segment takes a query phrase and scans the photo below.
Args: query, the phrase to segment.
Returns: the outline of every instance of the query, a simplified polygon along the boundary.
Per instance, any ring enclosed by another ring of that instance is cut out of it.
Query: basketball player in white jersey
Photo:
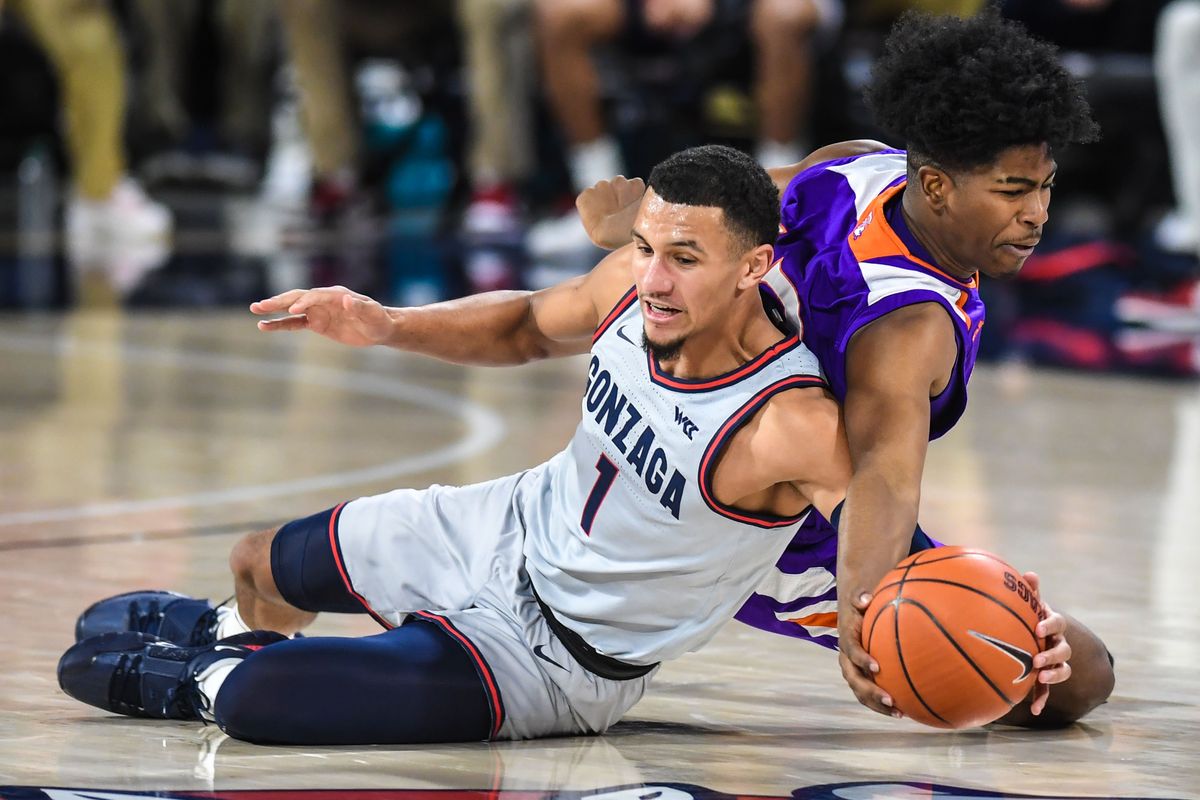
[[[237,609],[221,615],[202,602],[164,593],[136,593],[100,602],[79,619],[80,640],[59,661],[59,682],[70,695],[102,708],[131,715],[215,720],[230,735],[250,741],[299,744],[408,743],[602,732],[641,698],[660,662],[699,648],[730,618],[770,569],[812,508],[832,517],[851,475],[837,406],[795,332],[779,328],[760,301],[759,283],[772,265],[779,197],[767,174],[742,153],[718,146],[678,153],[655,168],[633,227],[633,243],[611,254],[589,274],[537,293],[496,293],[420,308],[392,309],[341,287],[291,291],[252,305],[254,313],[287,315],[258,323],[266,331],[310,330],[349,345],[384,344],[456,362],[499,365],[590,351],[580,424],[566,448],[547,462],[519,474],[472,486],[401,490],[357,500],[246,538],[233,552]],[[318,611],[367,611],[387,629],[372,637],[282,639],[306,625]],[[1052,612],[1039,631],[1051,636],[1042,683],[1065,679],[1064,619]]]

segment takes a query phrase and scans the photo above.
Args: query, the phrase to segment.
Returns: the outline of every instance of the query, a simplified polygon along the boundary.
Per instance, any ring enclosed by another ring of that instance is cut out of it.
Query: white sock
[[[233,657],[216,661],[195,678],[197,687],[203,698],[199,711],[202,718],[210,722],[215,722],[213,711],[219,690],[231,671],[242,662],[243,657]]]
[[[808,154],[806,146],[801,141],[777,142],[772,140],[764,139],[759,141],[756,150],[756,159],[764,168],[776,167],[789,165],[799,162]]]
[[[217,609],[218,624],[216,630],[216,639],[220,640],[238,634],[247,633],[252,630],[242,618],[235,602],[235,603]]]
[[[592,141],[571,146],[568,155],[568,165],[575,192],[581,192],[601,180],[607,180],[621,173],[623,169],[623,162],[616,142],[611,136],[602,136]]]

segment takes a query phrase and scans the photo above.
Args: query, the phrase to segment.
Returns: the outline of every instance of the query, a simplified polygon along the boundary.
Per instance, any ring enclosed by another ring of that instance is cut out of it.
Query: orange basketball
[[[1035,634],[1035,625],[1046,615],[1038,597],[1016,569],[993,554],[977,549],[949,546],[921,551],[904,559],[882,579],[864,616],[862,644],[881,666],[875,682],[890,694],[896,707],[910,718],[935,727],[962,728],[982,725],[996,720],[1029,695],[1036,679],[1032,657],[1043,648],[1043,640]]]

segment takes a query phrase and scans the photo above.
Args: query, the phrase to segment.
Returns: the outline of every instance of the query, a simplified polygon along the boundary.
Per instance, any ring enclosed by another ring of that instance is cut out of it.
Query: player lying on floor
[[[842,673],[861,703],[883,712],[881,692],[871,678],[874,661],[857,642],[865,602],[861,599],[909,549],[919,505],[928,444],[952,429],[967,407],[968,385],[984,331],[986,309],[979,293],[980,276],[999,279],[1015,276],[1035,249],[1046,223],[1057,170],[1055,155],[1072,143],[1092,140],[1098,134],[1080,82],[1063,67],[1057,50],[991,9],[968,18],[908,11],[889,34],[864,95],[877,124],[904,142],[904,151],[871,141],[843,142],[820,148],[796,166],[770,170],[782,193],[781,232],[775,244],[775,264],[762,283],[777,308],[801,332],[841,406],[854,471],[837,534],[843,556],[838,573],[837,621]],[[825,519],[815,513],[807,519],[760,591],[752,594],[735,618],[762,629],[829,644],[828,609],[789,588],[806,585],[810,542],[833,533]],[[577,204],[596,243],[614,248],[625,244],[641,197],[640,182],[618,179],[582,193]],[[1095,674],[1107,685],[1073,682],[1059,690],[1049,714],[1022,717],[1023,724],[1062,725],[1076,719],[1112,689],[1112,671]],[[1068,617],[1067,638],[1076,645],[1076,664],[1104,654],[1085,649],[1097,641]]]
[[[602,732],[641,698],[660,662],[699,648],[730,618],[770,568],[813,508],[834,519],[851,476],[838,407],[796,333],[776,326],[762,303],[758,284],[772,264],[779,195],[765,171],[734,149],[704,146],[677,154],[656,167],[633,225],[633,243],[611,254],[587,275],[540,292],[498,292],[420,308],[388,308],[341,287],[292,291],[252,305],[254,313],[288,315],[258,323],[267,331],[310,330],[349,345],[383,344],[459,363],[506,365],[590,351],[580,424],[564,451],[531,470],[473,486],[399,490],[358,500],[242,539],[231,556],[237,603],[222,615],[203,603],[161,593],[117,597],[88,609],[77,624],[81,639],[59,661],[59,682],[68,694],[99,707],[130,715],[213,720],[235,738],[268,743],[327,744],[457,741]],[[1038,627],[1046,637],[1033,712],[1055,700],[1049,684],[1088,681],[1108,663],[1074,663],[1063,616],[1052,612]],[[285,639],[323,611],[365,611],[388,629],[374,637]],[[837,542],[828,538],[811,544],[812,563],[836,570]],[[918,530],[912,549],[932,545]]]

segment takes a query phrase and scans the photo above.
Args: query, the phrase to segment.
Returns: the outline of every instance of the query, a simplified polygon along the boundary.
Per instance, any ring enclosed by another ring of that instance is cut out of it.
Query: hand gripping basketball
[[[865,648],[880,666],[874,681],[892,697],[895,707],[919,722],[942,728],[974,727],[994,721],[1031,695],[1039,681],[1039,668],[1052,662],[1045,656],[1038,658],[1046,644],[1037,627],[1049,615],[1037,592],[1036,575],[1031,581],[999,557],[981,550],[959,547],[942,547],[923,551],[904,559],[881,580],[865,613],[862,640]]]

